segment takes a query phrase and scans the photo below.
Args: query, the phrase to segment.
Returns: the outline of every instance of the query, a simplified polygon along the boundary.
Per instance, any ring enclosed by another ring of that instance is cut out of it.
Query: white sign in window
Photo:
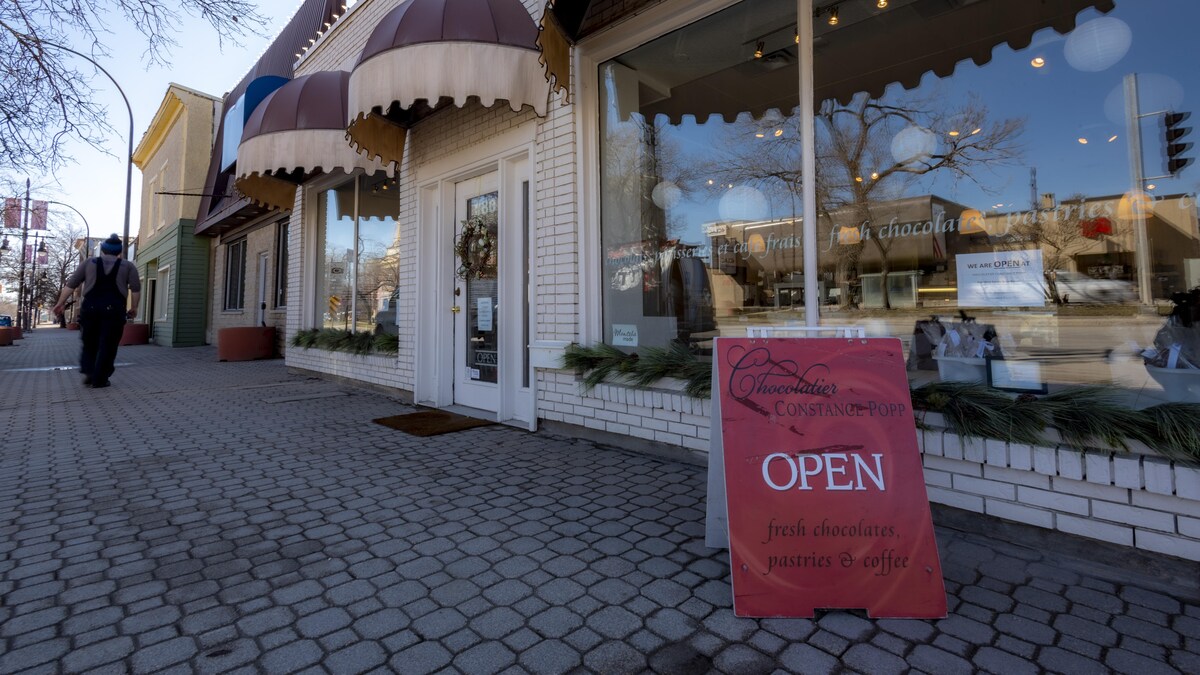
[[[488,297],[481,297],[477,299],[477,330],[480,332],[489,332],[493,330],[493,313],[492,298]]]
[[[1040,249],[1022,250],[956,255],[958,295],[958,305],[965,307],[1043,307],[1045,303],[1045,285],[1042,253]]]
[[[612,346],[638,347],[638,325],[613,324],[612,329]]]

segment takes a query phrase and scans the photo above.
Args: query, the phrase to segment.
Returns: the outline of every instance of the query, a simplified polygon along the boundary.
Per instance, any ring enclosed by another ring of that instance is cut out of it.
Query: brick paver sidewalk
[[[814,620],[748,620],[732,616],[727,554],[703,546],[704,469],[627,453],[586,442],[495,426],[421,439],[370,422],[408,409],[386,394],[289,373],[280,361],[218,364],[214,348],[122,347],[112,388],[82,389],[75,368],[77,334],[43,327],[0,356],[0,672],[427,672],[595,672],[736,673],[860,671],[869,673],[930,672],[1200,672],[1200,567],[1157,560],[1179,583],[1057,552],[1058,545],[1020,546],[945,527],[938,528],[951,615],[940,621],[869,620],[852,612],[829,612]]]

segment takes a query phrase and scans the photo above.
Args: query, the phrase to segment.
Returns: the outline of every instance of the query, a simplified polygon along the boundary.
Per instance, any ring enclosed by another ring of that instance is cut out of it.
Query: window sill
[[[236,310],[225,309],[220,312],[224,315],[242,315],[246,312],[240,309]]]

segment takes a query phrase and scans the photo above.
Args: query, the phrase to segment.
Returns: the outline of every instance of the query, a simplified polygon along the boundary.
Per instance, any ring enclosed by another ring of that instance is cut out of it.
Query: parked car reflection
[[[1057,269],[1055,273],[1055,286],[1064,303],[1086,303],[1109,304],[1137,301],[1137,292],[1133,283],[1121,280],[1093,278],[1080,273]]]

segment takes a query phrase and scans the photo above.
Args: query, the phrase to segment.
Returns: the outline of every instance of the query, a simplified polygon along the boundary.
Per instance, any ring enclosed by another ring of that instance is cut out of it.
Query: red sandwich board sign
[[[747,617],[812,617],[816,609],[865,609],[872,618],[939,618],[947,615],[946,597],[920,458],[902,347],[899,339],[786,338],[718,338],[714,356],[714,433],[720,432],[735,615]],[[710,472],[710,526],[713,520],[713,478]]]

